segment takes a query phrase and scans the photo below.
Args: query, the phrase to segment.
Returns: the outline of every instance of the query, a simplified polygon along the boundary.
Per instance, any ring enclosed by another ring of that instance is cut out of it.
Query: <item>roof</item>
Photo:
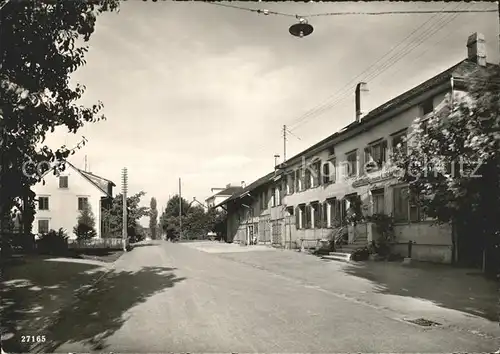
[[[89,172],[84,171],[80,169],[76,168],[80,174],[88,180],[106,194],[109,195],[108,190],[108,186],[110,185],[114,187],[116,186],[115,183],[109,180]]]
[[[215,198],[216,196],[220,196],[224,197],[229,196],[229,197],[243,189],[241,186],[230,186],[216,193],[205,199],[205,201],[208,201]]]
[[[257,188],[262,186],[271,181],[272,181],[273,177],[275,177],[275,173],[274,171],[258,179],[236,193],[234,194],[229,198],[218,204],[216,207],[223,205],[238,198],[243,195]]]
[[[108,191],[108,185],[111,184],[114,188],[116,185],[115,183],[107,179],[79,169],[69,162],[68,160],[63,161],[76,171],[92,184],[104,193],[110,197],[112,197]],[[44,173],[43,178],[54,169],[56,165]]]
[[[338,131],[287,160],[288,161],[294,160],[306,154],[327,143],[335,138],[339,138],[352,132],[355,128],[365,126],[372,120],[400,106],[409,100],[431,89],[451,80],[451,78],[465,78],[480,70],[485,70],[484,68],[469,60],[465,59],[442,72],[411,89],[379,106],[371,111],[358,122],[355,121]],[[495,64],[487,63],[487,69],[497,65]],[[283,168],[283,163],[278,166]]]
[[[244,188],[240,187],[242,186],[231,186],[213,195],[214,196],[231,196]]]

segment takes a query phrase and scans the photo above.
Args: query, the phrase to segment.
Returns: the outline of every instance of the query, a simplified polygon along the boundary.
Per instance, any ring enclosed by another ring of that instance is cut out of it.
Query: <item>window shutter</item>
[[[321,173],[321,161],[318,161],[316,167],[316,176],[315,178],[316,182],[316,186],[317,186],[321,185],[323,181],[322,182]]]
[[[336,175],[337,171],[336,164],[336,160],[335,158],[331,160],[330,159],[331,163],[332,171],[329,171],[330,172],[329,175],[330,176],[329,180],[334,183],[336,182]],[[329,166],[329,170],[330,170],[330,164]]]
[[[300,209],[301,208],[297,207],[295,209],[295,223],[296,229],[299,229],[300,227]]]
[[[384,164],[387,160],[388,144],[387,140],[385,140],[382,142],[381,149],[381,159]]]
[[[328,215],[327,217],[328,211],[328,203],[326,202],[324,202],[322,208],[323,213],[322,214],[323,227],[325,228],[328,227]]]
[[[319,228],[321,224],[321,205],[322,204],[318,203],[315,205],[314,212],[314,226],[315,228]]]

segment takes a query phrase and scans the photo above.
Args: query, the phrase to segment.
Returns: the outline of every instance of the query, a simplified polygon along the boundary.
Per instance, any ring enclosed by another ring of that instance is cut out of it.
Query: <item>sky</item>
[[[64,144],[72,148],[84,135],[89,142],[69,160],[83,170],[87,158],[87,170],[116,182],[116,193],[120,193],[121,169],[127,166],[129,177],[129,195],[144,191],[143,205],[149,205],[151,196],[156,198],[161,210],[169,197],[178,193],[180,177],[182,181],[182,197],[202,201],[211,195],[211,188],[251,182],[273,170],[276,154],[283,158],[283,125],[288,125],[286,156],[291,157],[354,121],[354,86],[361,81],[366,82],[370,91],[368,109],[376,107],[466,58],[468,36],[477,31],[486,36],[488,62],[499,63],[499,22],[497,13],[443,14],[417,14],[318,16],[306,15],[336,12],[366,12],[430,10],[474,10],[497,9],[496,3],[357,2],[327,3],[220,2],[220,4],[287,13],[294,16],[268,15],[201,2],[131,1],[122,2],[120,12],[101,15],[88,45],[87,64],[72,75],[71,80],[85,85],[87,90],[80,103],[88,106],[102,100],[107,120],[86,125],[75,136],[60,128],[45,141],[52,149]],[[289,35],[289,26],[297,22],[295,15],[305,16],[315,30],[310,36],[299,38]]]

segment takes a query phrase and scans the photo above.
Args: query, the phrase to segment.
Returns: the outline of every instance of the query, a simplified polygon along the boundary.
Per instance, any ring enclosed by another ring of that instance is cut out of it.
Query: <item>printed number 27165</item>
[[[27,336],[23,335],[22,337],[21,335],[21,342],[26,343],[37,343],[44,342],[46,341],[46,337],[45,335],[31,336]]]

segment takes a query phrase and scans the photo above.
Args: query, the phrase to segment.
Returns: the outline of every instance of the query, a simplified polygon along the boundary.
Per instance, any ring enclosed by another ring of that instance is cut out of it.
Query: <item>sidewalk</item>
[[[187,246],[198,250],[203,252],[210,253],[238,253],[243,252],[266,251],[274,251],[275,249],[270,246],[264,245],[249,245],[243,246],[239,244],[233,243],[228,243],[216,241],[199,241],[190,243],[188,242],[182,244],[183,246]]]
[[[273,252],[229,253],[219,256],[288,278],[301,283],[305,286],[314,288],[365,306],[391,311],[394,317],[413,319],[423,318],[440,323],[441,325],[495,338],[500,338],[500,330],[497,313],[499,294],[497,282],[485,279],[475,271],[452,268],[451,266],[415,263],[410,266],[404,266],[399,262],[356,262],[346,263],[334,261],[326,261],[311,255],[289,251],[277,250]]]

